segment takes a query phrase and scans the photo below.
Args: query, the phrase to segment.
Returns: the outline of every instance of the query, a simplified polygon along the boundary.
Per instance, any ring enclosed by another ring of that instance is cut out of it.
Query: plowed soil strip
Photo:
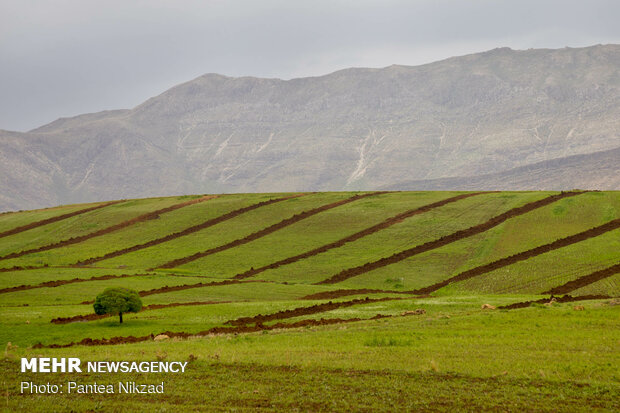
[[[503,306],[499,306],[498,309],[512,309],[525,308],[535,303],[539,304],[543,304],[551,302],[555,298],[555,302],[562,303],[580,301],[600,299],[608,299],[613,297],[605,295],[587,295],[575,297],[568,295],[561,297],[554,297],[553,295],[549,298],[545,298],[537,300],[527,301],[515,303],[509,305]]]
[[[346,296],[354,295],[369,294],[400,294],[411,295],[411,292],[407,291],[384,290],[374,289],[340,289],[338,290],[321,292],[308,295],[300,298],[302,300],[313,300],[330,299],[334,299]],[[419,298],[428,298],[428,296],[420,296]]]
[[[77,262],[75,266],[88,265],[100,261],[112,258],[153,246],[184,236],[194,233],[238,216],[242,214],[258,208],[297,197],[303,196],[305,194],[297,194],[289,196],[267,200],[242,208],[230,212],[215,218],[206,221],[202,223],[148,242],[130,247],[111,252],[103,256],[92,258]]]
[[[35,228],[41,226],[56,222],[78,215],[109,206],[122,202],[125,200],[119,200],[110,202],[87,208],[58,216],[35,222],[22,226],[0,233],[0,238],[12,235]]]
[[[339,201],[321,206],[307,211],[302,212],[268,227],[244,237],[223,245],[185,257],[171,261],[162,265],[157,268],[173,268],[193,261],[206,256],[245,244],[260,238],[312,216],[330,209],[343,205],[368,197],[387,193],[383,191],[358,195]]]
[[[0,272],[11,272],[16,271],[33,270],[45,268],[47,268],[50,266],[47,264],[42,265],[44,266],[15,266],[8,268],[0,268]]]
[[[12,287],[0,289],[0,294],[33,289],[41,288],[54,287],[75,283],[94,281],[107,280],[112,279],[143,276],[150,275],[157,275],[150,273],[145,273],[143,274],[131,274],[113,275],[109,275],[97,276],[89,278],[76,278],[65,280],[57,280],[45,282],[39,284],[33,285],[23,285]]]
[[[258,280],[248,280],[244,281],[240,280],[226,280],[220,281],[206,283],[186,284],[174,286],[166,286],[154,289],[148,290],[139,291],[138,294],[142,297],[152,295],[185,290],[190,289],[206,287],[221,286],[236,284],[247,283],[268,283],[268,281]],[[91,304],[95,301],[83,301],[79,304]]]
[[[544,294],[565,294],[598,281],[609,277],[620,272],[620,263],[578,278],[574,280],[553,288],[543,293]]]
[[[189,289],[207,287],[217,286],[221,286],[244,283],[255,282],[263,282],[265,281],[253,280],[242,281],[236,280],[226,280],[220,281],[206,283],[188,284],[173,286],[166,286],[159,288],[148,290],[138,292],[141,297],[157,294],[179,291]]]
[[[616,219],[605,224],[582,232],[574,235],[559,239],[553,242],[507,257],[498,260],[463,272],[455,276],[424,288],[412,291],[413,293],[420,294],[428,294],[455,282],[463,281],[500,268],[567,246],[598,236],[610,231],[620,228],[620,219]]]
[[[405,219],[431,210],[456,201],[489,192],[478,192],[474,193],[463,194],[449,198],[414,209],[391,217],[378,224],[336,241],[298,255],[287,258],[265,266],[255,269],[251,269],[243,273],[236,275],[233,279],[242,279],[250,277],[270,269],[274,269],[284,265],[287,265],[319,254],[335,248],[341,247],[347,243],[355,241],[389,227],[400,222]]]
[[[513,217],[519,216],[552,203],[564,198],[578,195],[585,192],[564,192],[543,199],[526,204],[520,207],[514,208],[483,223],[451,234],[400,252],[388,257],[356,267],[345,270],[331,277],[315,284],[334,284],[373,270],[395,263],[399,262],[410,257],[438,248],[474,235],[482,233],[500,224]]]
[[[307,307],[301,307],[291,310],[286,310],[267,315],[259,315],[252,317],[239,318],[223,323],[236,326],[254,323],[261,323],[278,319],[283,319],[329,311],[339,308],[362,304],[403,299],[422,298],[426,298],[429,296],[416,296],[414,297],[391,297],[376,299],[367,298],[335,303],[330,302]],[[110,317],[110,315],[87,314],[70,317],[61,317],[52,319],[50,323],[59,324],[65,324],[69,323],[95,320]],[[201,302],[173,303],[165,304],[154,304],[143,307],[141,311],[180,306],[189,306],[232,303],[234,301],[203,301]]]
[[[234,301],[202,301],[200,302],[172,303],[166,304],[154,304],[142,307],[140,312],[165,308],[183,306],[196,306],[201,305],[222,304],[231,303]],[[54,324],[66,324],[76,322],[82,322],[96,320],[111,317],[109,314],[100,315],[94,314],[80,315],[69,317],[60,317],[52,319],[50,322]]]
[[[171,338],[178,338],[201,337],[211,335],[243,333],[248,333],[281,329],[289,329],[314,326],[323,326],[337,324],[374,320],[394,317],[389,315],[378,314],[370,318],[364,319],[357,318],[345,319],[336,318],[332,319],[308,320],[303,320],[292,323],[278,323],[267,326],[260,324],[249,326],[221,327],[215,327],[198,333],[174,332],[167,331],[160,333]],[[32,349],[47,348],[63,348],[72,347],[78,345],[90,346],[113,345],[150,341],[154,339],[155,335],[151,334],[152,335],[135,337],[136,336],[114,337],[107,339],[96,339],[86,338],[78,342],[73,342],[66,344],[56,344],[44,345],[40,343],[33,346]]]
[[[291,318],[331,311],[336,309],[365,304],[388,301],[399,300],[405,299],[410,297],[389,297],[373,299],[367,297],[364,299],[356,299],[348,301],[338,302],[329,302],[306,307],[300,307],[290,310],[285,310],[266,315],[259,314],[259,315],[251,317],[243,317],[228,321],[223,324],[238,326],[253,324],[260,324],[271,321],[276,320]]]
[[[116,231],[123,229],[141,222],[159,218],[159,215],[212,199],[218,197],[214,195],[207,196],[176,204],[165,208],[150,212],[112,226],[91,233],[50,244],[40,247],[9,254],[0,258],[2,260],[21,257],[28,254],[50,250],[78,243]]]

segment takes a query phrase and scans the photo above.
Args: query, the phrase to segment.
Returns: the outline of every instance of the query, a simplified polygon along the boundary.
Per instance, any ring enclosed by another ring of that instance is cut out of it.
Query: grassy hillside
[[[235,385],[204,393],[212,407],[327,410],[393,408],[448,410],[467,404],[472,410],[494,408],[501,402],[510,410],[531,410],[524,397],[507,393],[518,387],[543,410],[612,410],[619,407],[620,307],[612,305],[620,290],[620,192],[407,192],[327,193],[202,195],[131,200],[0,214],[0,341],[7,344],[4,366],[9,375],[8,406],[46,410],[58,404],[68,409],[116,408],[129,400],[120,398],[40,396],[35,399],[18,395],[17,357],[39,354],[80,356],[85,359],[197,359],[186,377],[168,377],[170,389],[161,406],[180,401],[190,409],[206,401],[183,390],[195,380],[233,378],[250,369],[244,379],[259,391],[235,396]],[[92,301],[98,293],[113,285],[138,290],[146,307],[139,313],[126,315],[122,325],[113,317],[93,317]],[[480,310],[483,303],[499,307],[529,301],[549,302],[550,291],[561,286],[574,297],[550,305],[536,304],[513,310]],[[326,398],[320,398],[307,383],[325,375]],[[293,371],[298,395],[278,391]],[[358,395],[367,386],[375,386],[378,375],[384,378],[380,393]],[[139,397],[130,401],[136,409],[144,409],[151,401]],[[425,395],[413,388],[430,383],[435,390]],[[171,338],[157,343],[152,338],[164,331]],[[129,380],[123,374],[99,380]],[[387,386],[408,377],[409,385]],[[417,308],[425,311],[419,315],[402,315]],[[584,305],[585,311],[573,311],[573,305]],[[261,384],[265,379],[273,383],[268,389]]]

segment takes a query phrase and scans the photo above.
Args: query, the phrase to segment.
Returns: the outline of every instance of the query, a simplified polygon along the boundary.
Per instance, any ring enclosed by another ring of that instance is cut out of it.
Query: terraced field
[[[417,405],[402,395],[392,407],[450,411],[456,399],[476,410],[496,406],[489,393],[525,385],[528,396],[553,410],[619,409],[620,306],[611,305],[620,294],[620,192],[408,192],[248,194],[203,195],[106,202],[0,214],[0,336],[7,347],[5,365],[9,379],[6,405],[94,409],[103,399],[97,396],[79,398],[43,397],[41,406],[17,392],[16,356],[78,354],[87,359],[198,358],[192,380],[208,371],[237,371],[253,366],[257,374],[246,377],[252,387],[269,376],[276,387],[286,380],[285,367],[308,379],[329,371],[335,381],[327,383],[335,399],[313,398],[313,404],[298,404],[309,411],[344,407],[343,401],[371,403],[380,395],[351,396],[337,384],[351,376],[351,388],[361,391],[382,371],[388,375],[410,374],[415,378],[407,392],[420,383],[438,379],[437,394],[417,395]],[[97,293],[114,286],[133,288],[142,296],[144,310],[127,316],[120,326],[115,318],[93,315],[92,303]],[[282,404],[287,396],[263,389],[243,396],[221,395],[214,389],[204,394],[232,408],[295,408],[294,404]],[[178,389],[159,401],[164,406],[183,393],[184,379],[167,377]],[[452,398],[452,393],[477,388],[482,394],[469,399]],[[520,396],[507,396],[508,407],[529,410]],[[514,310],[481,310],[483,303]],[[137,399],[136,409],[145,408],[148,399]],[[445,346],[449,337],[463,352]],[[180,401],[191,404],[200,402],[192,396]],[[153,340],[160,333],[169,337],[163,341]],[[578,303],[587,311],[573,311]],[[559,298],[547,306],[553,294]]]

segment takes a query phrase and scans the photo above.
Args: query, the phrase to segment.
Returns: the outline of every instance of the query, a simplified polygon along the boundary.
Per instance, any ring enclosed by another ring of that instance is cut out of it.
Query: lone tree
[[[123,288],[107,288],[96,297],[93,307],[96,314],[101,315],[105,314],[116,315],[118,314],[120,323],[123,322],[122,314],[129,312],[138,312],[142,307],[142,302],[138,293],[134,290]]]

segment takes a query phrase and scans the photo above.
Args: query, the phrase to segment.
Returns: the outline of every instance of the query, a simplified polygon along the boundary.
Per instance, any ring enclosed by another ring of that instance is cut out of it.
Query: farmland
[[[378,410],[411,409],[435,411],[468,410],[614,411],[620,408],[620,305],[615,305],[620,295],[620,192],[571,191],[567,192],[341,192],[203,195],[115,201],[0,214],[0,337],[6,348],[4,360],[6,409],[43,410],[151,409],[165,411],[181,403],[188,409],[227,410]],[[103,383],[123,381],[166,382],[166,394],[148,397],[125,395],[25,395],[19,393],[19,381],[41,380],[42,374],[19,374],[19,358],[39,355],[97,360],[190,360],[188,372],[182,375],[45,375],[44,381],[63,383],[70,379]],[[144,306],[141,312],[125,315],[121,325],[116,317],[94,316],[92,301],[107,287],[126,287],[140,292]],[[163,341],[153,340],[160,333],[169,337]]]

